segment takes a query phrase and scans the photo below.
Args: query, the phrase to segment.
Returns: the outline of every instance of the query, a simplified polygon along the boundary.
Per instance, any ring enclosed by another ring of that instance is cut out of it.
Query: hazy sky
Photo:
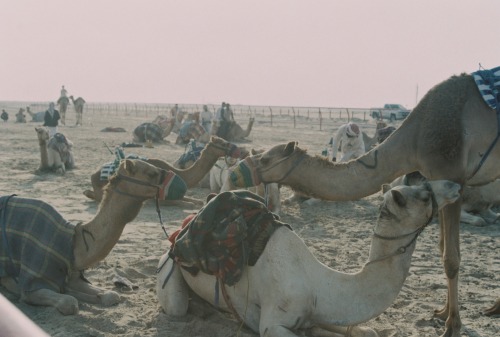
[[[63,83],[70,94],[81,96],[90,102],[211,103],[229,102],[233,104],[353,107],[365,108],[390,102],[403,104],[411,108],[434,85],[455,74],[477,70],[480,62],[485,69],[500,66],[500,0],[303,0],[177,0],[0,0],[0,100],[56,101]]]

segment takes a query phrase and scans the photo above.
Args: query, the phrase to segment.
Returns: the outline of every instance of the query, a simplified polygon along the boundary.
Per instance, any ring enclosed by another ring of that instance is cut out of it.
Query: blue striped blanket
[[[138,159],[143,161],[147,161],[148,159],[149,158],[139,156],[134,154],[128,154],[126,157],[123,150],[121,147],[116,147],[115,150],[115,154],[116,158],[115,161],[108,163],[104,164],[101,168],[100,175],[100,180],[103,181],[108,181],[111,176],[113,175],[120,164],[121,161],[125,159]]]
[[[484,100],[491,108],[495,110],[500,111],[500,67],[497,67],[490,70],[480,70],[476,72],[472,73],[472,75],[481,94]]]
[[[0,259],[0,278],[9,276],[16,278],[22,291],[34,291],[40,289],[49,289],[59,292],[64,291],[64,285],[70,272],[73,259],[73,238],[75,230],[75,226],[67,221],[50,205],[40,200],[23,198],[14,196],[1,196],[0,201],[0,226],[1,230]]]

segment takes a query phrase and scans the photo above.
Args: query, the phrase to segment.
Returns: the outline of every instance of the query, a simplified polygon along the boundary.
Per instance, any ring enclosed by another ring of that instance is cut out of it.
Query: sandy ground
[[[122,299],[121,304],[108,308],[81,303],[79,315],[62,317],[54,308],[36,307],[22,303],[5,289],[0,287],[0,292],[49,334],[53,336],[166,336],[173,337],[196,336],[203,337],[258,336],[239,324],[230,314],[222,313],[193,296],[187,317],[173,319],[164,315],[155,295],[156,269],[159,257],[169,248],[153,203],[148,202],[134,221],[127,225],[121,238],[108,257],[96,267],[85,272],[91,283],[120,292]],[[90,187],[90,177],[102,164],[114,160],[105,145],[111,148],[118,144],[131,141],[131,131],[139,124],[152,118],[129,116],[100,116],[96,113],[84,116],[84,127],[61,127],[60,131],[73,141],[77,167],[63,176],[52,174],[34,174],[40,162],[39,148],[34,128],[38,123],[16,124],[11,120],[7,123],[0,123],[0,166],[3,172],[0,182],[1,195],[15,193],[24,197],[39,198],[53,205],[67,219],[74,222],[90,220],[96,212],[97,204],[84,196],[81,192]],[[348,272],[357,272],[367,259],[373,226],[377,217],[382,194],[378,193],[355,202],[321,202],[313,206],[295,205],[282,206],[282,220],[290,224],[305,241],[317,258],[332,268]],[[444,305],[446,291],[445,278],[438,251],[439,229],[435,221],[418,240],[409,275],[401,292],[391,307],[378,317],[366,323],[383,337],[396,336],[437,336],[443,332],[444,323],[433,317],[433,310]],[[483,227],[461,226],[461,241],[462,261],[460,273],[460,297],[464,336],[500,336],[500,318],[489,318],[481,314],[482,309],[491,304],[500,296],[500,262],[498,254],[500,245],[500,224]],[[319,154],[330,136],[333,125],[327,130],[319,131],[318,126],[310,124],[294,129],[289,122],[285,128],[277,122],[273,127],[257,119],[247,147],[265,148],[295,139],[312,154]],[[128,148],[125,152],[174,162],[185,148],[174,144],[174,135],[169,135],[169,144],[157,145],[153,148]],[[161,212],[168,231],[172,233],[191,210],[178,207],[164,207]],[[139,287],[133,290],[119,290],[112,281],[116,275],[123,276]],[[195,188],[188,191],[188,196],[204,199],[209,189]],[[99,131],[106,126],[123,127],[128,133],[105,133]],[[373,121],[360,122],[361,127],[373,136],[375,126]],[[68,124],[74,124],[75,114],[71,111],[67,115]],[[291,191],[287,188],[282,188],[282,198],[290,197]]]

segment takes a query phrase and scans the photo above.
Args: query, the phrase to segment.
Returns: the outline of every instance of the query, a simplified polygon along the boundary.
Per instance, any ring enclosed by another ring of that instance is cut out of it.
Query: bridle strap
[[[283,175],[283,177],[273,182],[279,183],[283,181],[285,179],[297,168],[301,161],[303,161],[306,157],[305,153],[296,158],[294,161],[292,165],[288,171]],[[283,162],[288,160],[288,159],[292,158],[295,153],[295,152],[290,155],[279,160],[269,167],[264,169],[257,169],[257,172],[259,180],[264,183],[270,183],[265,181],[262,178],[262,172],[265,172],[275,167]]]

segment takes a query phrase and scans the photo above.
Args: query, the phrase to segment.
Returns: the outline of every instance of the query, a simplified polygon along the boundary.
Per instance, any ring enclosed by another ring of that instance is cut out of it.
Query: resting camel
[[[186,144],[192,139],[198,142],[207,143],[210,139],[210,135],[197,121],[189,120],[184,122],[180,128],[178,136],[176,139],[176,144]]]
[[[82,271],[95,265],[106,257],[120,238],[125,225],[136,217],[146,199],[158,197],[165,197],[170,193],[184,193],[185,190],[174,190],[185,185],[175,183],[179,178],[174,174],[138,160],[125,160],[120,165],[116,173],[104,189],[104,197],[94,218],[87,223],[75,225],[68,222],[51,206],[41,200],[7,196],[0,199],[2,217],[5,221],[7,249],[0,249],[2,255],[0,259],[0,281],[8,290],[20,295],[22,301],[33,305],[52,306],[65,315],[78,314],[78,301],[109,306],[117,303],[121,300],[116,292],[104,290],[90,285],[83,276]],[[25,233],[31,233],[28,241]]]
[[[73,144],[63,135],[57,132],[53,137],[49,137],[48,129],[44,127],[36,127],[35,130],[36,130],[39,143],[41,159],[41,163],[37,171],[54,171],[59,174],[63,174],[67,171],[65,170],[74,168],[75,164],[72,149]]]
[[[160,258],[156,289],[159,303],[168,315],[184,316],[188,310],[189,288],[206,301],[213,304],[218,294],[222,294],[218,307],[233,314],[261,336],[302,336],[299,330],[312,329],[313,335],[325,330],[349,336],[379,336],[373,329],[355,326],[378,316],[392,304],[401,289],[408,274],[417,237],[431,221],[435,212],[458,199],[460,186],[449,181],[433,181],[425,186],[398,186],[385,193],[377,223],[375,227],[368,261],[359,272],[351,274],[336,271],[319,262],[299,236],[285,226],[280,226],[272,233],[256,263],[251,267],[245,267],[238,281],[228,287],[221,277],[200,271],[195,276],[182,266],[189,264],[191,271],[194,265],[203,270],[197,263],[176,254],[180,240],[186,234],[179,234],[170,253],[176,260],[175,265],[168,252]],[[211,248],[207,241],[206,246],[196,247],[197,252]]]
[[[354,200],[376,193],[379,186],[407,173],[418,171],[429,180],[446,179],[465,185],[475,186],[488,183],[499,177],[498,165],[500,157],[500,146],[495,143],[498,122],[496,112],[483,99],[472,75],[464,74],[458,76],[454,76],[435,86],[428,92],[396,131],[381,144],[357,159],[344,163],[332,164],[321,158],[311,157],[298,147],[296,142],[276,146],[251,162],[256,166],[251,171],[253,177],[260,177],[260,182],[279,182],[309,195],[328,200]],[[458,276],[460,263],[459,228],[462,200],[458,199],[440,212],[441,237],[440,246],[448,287],[447,300],[443,308],[435,312],[436,316],[442,319],[446,319],[444,337],[460,337],[461,324],[458,293]],[[242,171],[237,168],[233,171],[235,179]],[[248,186],[240,180],[241,185],[235,186]]]
[[[57,103],[59,106],[59,111],[61,118],[61,122],[64,126],[65,124],[65,117],[67,109],[68,104],[69,106],[69,101],[68,97],[64,96],[62,96],[58,99]],[[83,110],[83,105],[82,107],[82,112]]]
[[[75,125],[79,125],[82,126],[83,120],[83,108],[85,103],[86,103],[84,99],[81,97],[79,97],[75,100],[73,96],[72,95],[68,98],[70,98],[74,106],[74,107],[76,114],[76,121]]]
[[[396,128],[392,126],[387,126],[386,122],[377,122],[376,131],[375,129],[375,134],[373,137],[369,137],[365,132],[362,132],[363,139],[365,146],[365,150],[366,152],[370,150],[378,144],[383,142],[391,133],[395,131]]]
[[[212,193],[216,193],[229,191],[237,189],[231,183],[229,176],[231,169],[237,165],[237,160],[228,160],[225,158],[220,158],[210,171],[210,189]],[[277,183],[266,184],[260,184],[254,187],[249,187],[248,190],[252,191],[266,200],[267,207],[275,214],[279,215],[281,211],[281,206],[279,185]],[[256,151],[252,149],[252,154]]]
[[[36,112],[36,113],[31,112],[30,107],[26,107],[26,112],[30,115],[32,119],[31,121],[34,122],[44,122],[45,111]]]
[[[226,134],[224,138],[228,141],[240,142],[245,141],[249,141],[245,138],[250,135],[255,119],[250,117],[246,130],[243,130],[241,126],[234,121],[232,121]],[[216,135],[219,128],[219,121],[215,120],[212,123],[211,134]]]
[[[208,173],[210,169],[215,163],[220,156],[228,156],[236,158],[241,158],[247,156],[248,152],[245,150],[220,138],[212,136],[210,142],[207,144],[202,152],[200,157],[193,165],[186,169],[179,169],[168,163],[159,159],[147,159],[147,162],[153,165],[163,169],[172,171],[181,177],[185,182],[188,188],[195,187],[198,182]],[[95,173],[91,175],[91,181],[93,189],[84,191],[84,195],[99,202],[102,198],[103,188],[107,182],[100,179],[102,169],[98,169]],[[185,198],[185,201],[197,203],[196,201],[191,199]]]

